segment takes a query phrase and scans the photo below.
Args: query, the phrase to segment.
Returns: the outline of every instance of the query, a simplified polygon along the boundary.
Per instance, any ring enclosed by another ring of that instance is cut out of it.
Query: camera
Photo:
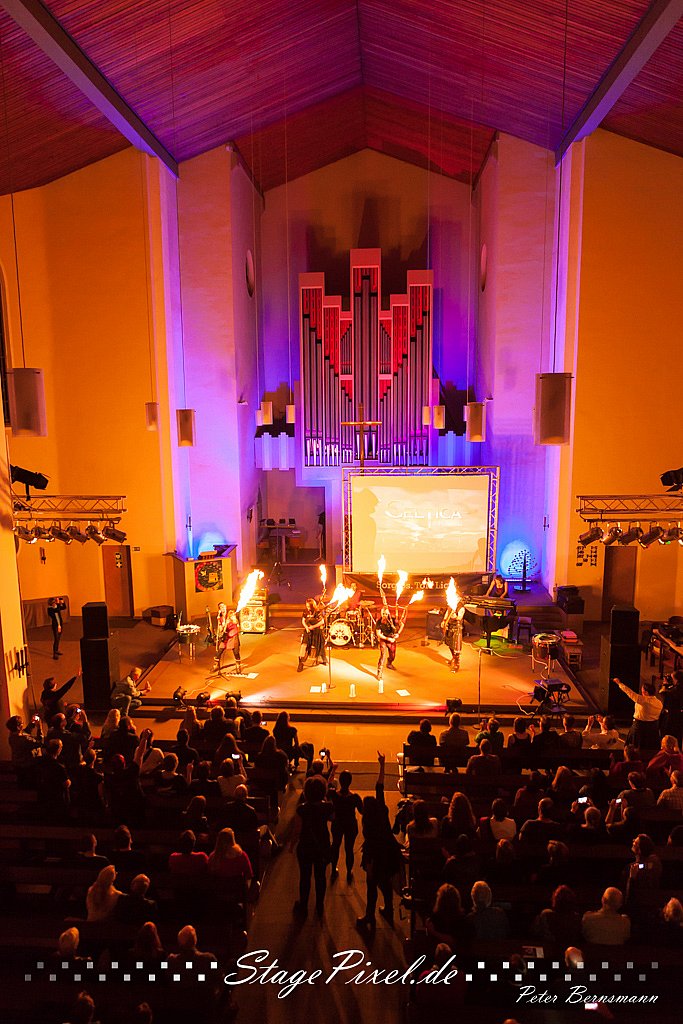
[[[586,796],[579,796],[577,802],[582,805],[587,803],[588,801],[588,797]]]
[[[616,798],[615,802],[618,806],[619,805],[622,803],[622,798],[620,797],[618,798]]]
[[[233,753],[231,756],[233,760],[239,760],[240,758],[240,754],[238,753]]]
[[[327,756],[327,752],[326,748],[321,748],[319,752],[319,756],[321,760],[324,760]]]

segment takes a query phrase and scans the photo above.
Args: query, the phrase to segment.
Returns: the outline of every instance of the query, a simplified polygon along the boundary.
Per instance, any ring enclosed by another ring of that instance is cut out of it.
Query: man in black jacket
[[[48,602],[47,612],[50,619],[53,636],[53,657],[56,661],[62,655],[59,649],[62,632],[63,622],[61,613],[67,609],[65,598],[51,597]]]
[[[64,714],[64,705],[62,699],[71,688],[82,673],[80,669],[78,673],[59,688],[54,677],[48,677],[44,682],[40,700],[43,710],[45,719],[49,725],[56,714]]]

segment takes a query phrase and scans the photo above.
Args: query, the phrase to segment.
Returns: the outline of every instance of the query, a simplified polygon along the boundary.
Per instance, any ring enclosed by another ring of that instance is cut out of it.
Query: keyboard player
[[[502,575],[496,574],[492,579],[489,585],[485,596],[500,599],[507,599],[509,596],[509,585]]]

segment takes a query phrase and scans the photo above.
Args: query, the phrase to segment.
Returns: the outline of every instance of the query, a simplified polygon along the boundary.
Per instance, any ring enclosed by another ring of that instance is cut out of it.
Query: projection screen
[[[388,566],[399,566],[409,573],[452,573],[490,570],[494,560],[490,532],[495,521],[495,508],[492,513],[493,483],[497,476],[496,469],[439,475],[367,473],[363,475],[350,475],[347,481],[347,514],[349,521],[353,572],[375,573],[379,557],[384,554]]]

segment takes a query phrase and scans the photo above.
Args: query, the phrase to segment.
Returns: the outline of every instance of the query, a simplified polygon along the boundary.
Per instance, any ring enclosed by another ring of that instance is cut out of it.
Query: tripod
[[[279,587],[285,586],[291,590],[291,582],[285,577],[283,569],[283,564],[280,560],[276,560],[273,564],[272,569],[267,581],[269,585],[272,583]]]

